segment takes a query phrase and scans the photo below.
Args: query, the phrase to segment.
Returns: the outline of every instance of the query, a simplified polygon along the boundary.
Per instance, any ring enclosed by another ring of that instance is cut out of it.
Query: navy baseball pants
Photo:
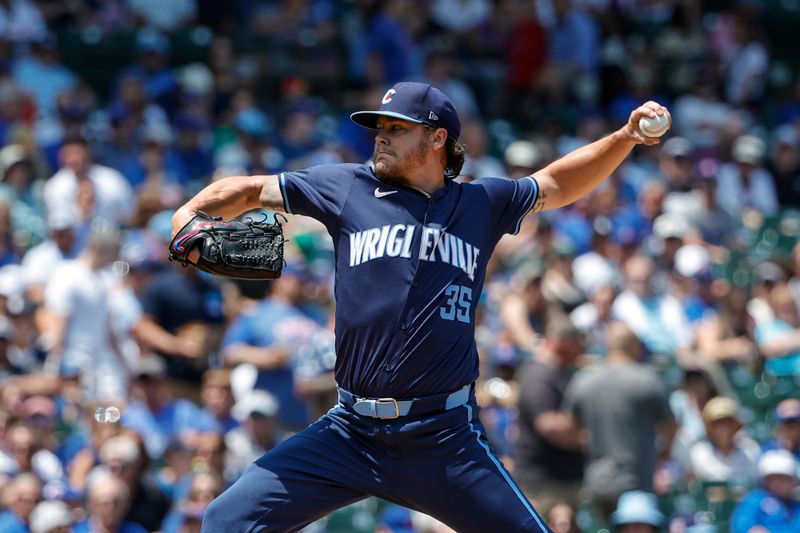
[[[281,532],[296,531],[336,509],[371,495],[429,514],[461,533],[514,532],[545,532],[549,530],[489,447],[473,398],[468,403],[433,415],[381,420],[357,414],[339,404],[306,429],[282,443],[252,464],[232,486],[211,503],[205,514],[202,529],[203,533]]]

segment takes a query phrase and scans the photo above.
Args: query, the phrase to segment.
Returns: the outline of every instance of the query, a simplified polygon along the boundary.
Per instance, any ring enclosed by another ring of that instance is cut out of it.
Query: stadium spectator
[[[516,290],[511,291],[501,301],[500,317],[517,349],[522,353],[534,353],[540,335],[544,333],[549,323],[562,313],[545,298],[542,285],[545,271],[542,265],[535,263],[520,268],[512,281],[512,285]]]
[[[131,14],[138,20],[143,21],[146,25],[150,25],[164,31],[172,31],[179,30],[195,18],[198,9],[197,0],[179,0],[165,5],[157,1],[151,0],[128,0],[126,3]]]
[[[165,518],[160,530],[164,533],[179,533],[187,522],[202,516],[204,510],[212,500],[222,492],[223,488],[221,479],[210,473],[200,472],[192,476],[190,488],[188,494],[184,499],[176,501],[170,512]]]
[[[758,462],[758,473],[761,486],[750,492],[738,503],[731,519],[731,533],[751,533],[755,532],[786,533],[797,531],[800,526],[800,503],[794,498],[794,492],[797,486],[797,463],[791,453],[784,450],[773,450],[765,453]]]
[[[148,531],[153,531],[159,528],[170,507],[170,500],[155,483],[151,474],[146,469],[148,462],[145,449],[140,445],[132,434],[128,433],[113,437],[104,443],[99,449],[101,465],[90,473],[88,482],[90,487],[94,479],[110,474],[125,483],[130,497],[129,507],[124,516],[125,521],[140,525]]]
[[[747,487],[756,480],[756,464],[759,453],[759,446],[744,434],[740,434],[743,425],[739,416],[739,407],[735,401],[726,397],[718,396],[708,401],[703,409],[702,414],[706,430],[706,438],[695,443],[690,449],[691,471],[694,478],[702,482],[724,482],[733,487]]]
[[[660,292],[656,289],[655,266],[653,260],[643,255],[637,255],[627,260],[624,265],[625,283],[626,289],[617,296],[612,307],[612,316],[624,323],[639,337],[650,354],[663,354],[679,360],[685,359],[692,342],[691,333],[685,313],[679,301],[669,294]]]
[[[778,199],[782,207],[800,207],[800,136],[796,128],[788,123],[778,127],[773,134],[772,138],[769,162],[766,169],[774,176]]]
[[[63,467],[57,456],[43,446],[42,440],[32,427],[19,422],[8,429],[3,447],[0,451],[0,475],[15,476],[25,473],[33,474],[40,480],[46,482],[61,482],[64,477]]]
[[[59,150],[59,161],[61,168],[47,180],[42,195],[48,215],[65,209],[80,213],[79,194],[80,187],[83,182],[90,182],[94,195],[94,209],[91,216],[116,224],[126,223],[133,214],[135,206],[135,197],[130,186],[119,171],[102,165],[92,163],[90,150],[87,142],[84,138],[72,137],[64,140]]]
[[[731,47],[724,51],[722,58],[726,72],[725,93],[727,100],[734,104],[746,106],[757,102],[762,98],[769,66],[769,56],[766,48],[759,38],[760,27],[758,18],[749,16],[746,11],[742,11],[733,18],[733,42]]]
[[[254,302],[237,316],[228,329],[222,343],[223,355],[228,366],[246,363],[254,365],[260,370],[254,387],[273,393],[280,405],[279,415],[282,426],[288,429],[298,429],[307,423],[306,407],[302,399],[295,393],[292,362],[300,345],[308,342],[320,326],[301,311],[299,306],[302,302],[302,281],[306,273],[298,266],[288,265],[281,276],[267,286],[267,292],[260,301]]]
[[[139,80],[142,84],[144,95],[148,101],[159,105],[170,112],[176,103],[177,91],[177,82],[173,71],[169,66],[169,56],[171,45],[169,38],[153,26],[147,26],[140,29],[136,35],[136,45],[137,59],[135,63],[126,67],[117,74],[118,80],[124,81],[133,78]],[[118,86],[118,94],[121,94],[121,87]]]
[[[66,66],[60,62],[59,51],[59,45],[54,35],[47,35],[34,42],[30,54],[22,57],[13,65],[12,76],[19,87],[33,98],[41,118],[48,119],[55,118],[57,98],[62,93],[76,88],[79,82],[78,76]]]
[[[604,514],[610,513],[619,495],[630,490],[652,491],[654,473],[659,455],[668,455],[676,428],[664,386],[654,371],[642,362],[643,346],[633,331],[621,323],[613,323],[609,330],[608,353],[602,365],[597,368],[588,367],[579,371],[570,383],[565,393],[564,409],[573,414],[577,422],[588,430],[588,461],[585,469],[583,485]]]
[[[537,508],[547,509],[556,502],[563,500],[576,504],[583,473],[585,436],[575,427],[569,414],[561,411],[563,397],[578,358],[583,352],[583,336],[564,316],[548,323],[543,344],[536,352],[535,358],[521,368],[519,379],[519,436],[516,444],[515,471],[516,478],[525,492]]]
[[[81,384],[89,399],[120,400],[127,397],[130,371],[112,330],[111,315],[108,303],[109,295],[107,278],[103,271],[117,258],[120,234],[116,229],[99,222],[93,227],[88,246],[75,260],[62,263],[48,282],[45,288],[46,325],[43,332],[52,345],[47,363],[51,369],[58,369],[62,364],[82,369]]]
[[[613,320],[611,313],[611,308],[617,293],[611,285],[604,284],[594,288],[589,295],[589,300],[576,308],[569,315],[570,320],[576,327],[582,331],[586,339],[586,353],[596,356],[605,356],[607,352],[608,330]]]
[[[37,3],[30,0],[8,0],[0,4],[0,35],[4,35],[9,41],[17,43],[28,43],[39,40],[45,37],[47,28],[45,20]]]
[[[692,225],[698,223],[705,209],[705,200],[701,191],[693,187],[694,183],[694,177],[692,154],[693,148],[687,139],[680,137],[671,137],[664,144],[660,151],[659,164],[659,176],[666,181],[669,191],[664,200],[664,212],[685,218]]]
[[[760,352],[766,359],[765,367],[767,371],[776,376],[793,376],[800,375],[800,315],[786,283],[782,282],[775,285],[769,293],[769,303],[774,319],[757,324],[754,334]]]
[[[2,491],[4,511],[0,512],[0,531],[7,533],[29,533],[30,520],[32,512],[41,499],[42,485],[38,477],[31,473],[21,473],[12,478]]]
[[[766,151],[766,146],[763,140],[753,135],[742,135],[735,140],[732,146],[731,153],[733,161],[722,165],[719,171],[716,192],[716,202],[732,216],[739,216],[745,208],[751,208],[767,216],[773,216],[778,211],[778,199],[773,178],[762,165]]]
[[[48,217],[47,224],[48,236],[47,240],[28,250],[21,263],[23,268],[26,285],[26,295],[29,300],[38,305],[42,304],[44,300],[44,288],[61,261],[75,259],[80,250],[76,250],[76,236],[75,232],[78,222],[77,214],[65,210],[51,213]]]
[[[717,304],[717,312],[707,314],[696,327],[696,342],[698,355],[706,361],[731,362],[746,363],[755,359],[756,352],[756,346],[753,335],[754,331],[754,323],[747,310],[748,292],[745,288],[722,285],[716,285],[724,290]]]
[[[86,519],[76,524],[73,528],[73,533],[90,533],[94,531],[114,531],[120,533],[144,533],[148,531],[140,525],[124,521],[124,517],[130,506],[130,492],[124,481],[110,474],[103,474],[94,479],[89,485],[88,489],[87,504],[88,515]]]
[[[709,373],[703,368],[698,366],[684,369],[680,388],[672,392],[669,398],[670,406],[678,426],[675,442],[688,453],[689,447],[706,437],[706,428],[702,413],[708,401],[717,396],[716,387]]]
[[[39,503],[33,510],[30,516],[29,525],[30,533],[70,533],[74,522],[74,516],[72,511],[64,502],[56,500],[47,500]]]
[[[547,512],[545,516],[548,526],[552,529],[553,533],[579,533],[580,531],[577,524],[576,517],[577,514],[573,504],[561,501],[554,504]]]
[[[104,409],[104,404],[89,404],[83,407],[82,417],[77,421],[76,426],[63,444],[59,452],[67,468],[69,489],[78,494],[84,494],[89,473],[100,463],[98,452],[107,441],[121,433],[122,429],[120,425],[106,423],[102,418],[98,419],[95,415],[97,408]]]
[[[578,255],[573,262],[573,270],[582,274],[575,279],[576,286],[581,290],[588,299],[603,285],[618,286],[622,278],[618,262],[619,246],[612,237],[613,227],[612,220],[607,216],[601,215],[595,217],[592,221],[592,235],[590,241],[590,249]]]
[[[202,430],[213,431],[225,434],[239,426],[239,422],[233,417],[232,412],[235,403],[230,378],[230,369],[209,369],[203,375],[201,395],[202,409],[198,415],[200,419],[197,424]]]
[[[197,400],[197,386],[201,381],[203,372],[209,367],[209,355],[216,349],[222,334],[222,297],[217,283],[199,274],[195,269],[180,269],[170,265],[159,265],[156,271],[145,282],[140,294],[143,314],[133,328],[133,335],[145,348],[153,351],[164,358],[172,387],[183,395]],[[168,240],[170,211],[163,211],[151,217],[147,227],[157,238],[160,245],[166,246],[164,239]]]
[[[800,458],[800,400],[789,398],[780,402],[775,409],[774,416],[775,424],[773,432],[775,439],[765,443],[762,447],[762,452],[774,450],[785,450],[792,454],[796,460]]]
[[[465,159],[465,163],[462,169],[460,179],[476,179],[482,176],[501,176],[505,175],[505,170],[500,160],[493,156],[488,151],[488,141],[487,134],[481,122],[475,121],[465,121],[462,127],[462,132],[460,137],[466,145],[470,146],[470,150]]]
[[[189,445],[196,434],[198,406],[183,398],[174,399],[166,380],[166,365],[158,356],[148,355],[141,360],[134,382],[133,396],[135,400],[123,413],[121,421],[123,425],[144,436],[147,451],[151,459],[161,458],[169,442],[174,439],[181,439]]]
[[[617,533],[654,533],[660,530],[665,520],[664,516],[660,511],[654,494],[641,491],[630,491],[621,495],[615,511],[610,517]]]
[[[226,477],[225,466],[225,459],[227,450],[225,439],[221,434],[214,432],[200,432],[194,439],[194,447],[195,453],[192,460],[193,466],[196,470],[201,471],[210,472],[226,482],[226,486],[236,480]]]
[[[771,291],[778,285],[786,281],[786,274],[783,268],[773,261],[768,260],[757,265],[754,269],[752,277],[751,294],[751,298],[748,302],[747,306],[747,310],[755,324],[755,326],[775,320],[776,316],[771,303]]]

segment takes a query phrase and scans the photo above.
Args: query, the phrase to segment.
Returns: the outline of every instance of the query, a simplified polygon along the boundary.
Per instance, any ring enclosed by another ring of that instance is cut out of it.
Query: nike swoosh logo
[[[399,191],[393,190],[395,191],[380,191],[380,189],[376,188],[374,192],[374,196],[377,198],[381,198],[395,193]]]

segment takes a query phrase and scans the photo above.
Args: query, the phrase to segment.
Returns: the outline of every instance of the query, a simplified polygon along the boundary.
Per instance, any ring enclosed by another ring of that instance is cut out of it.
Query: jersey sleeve
[[[336,224],[343,209],[352,184],[355,178],[355,169],[358,165],[342,164],[328,164],[291,172],[284,172],[279,175],[279,183],[284,202],[284,208],[287,213],[305,215],[321,221],[330,231]]]
[[[533,208],[539,194],[539,184],[531,175],[516,180],[505,178],[484,178],[477,181],[484,189],[488,197],[491,207],[492,219],[496,225],[498,236],[505,233],[518,234],[523,217]]]

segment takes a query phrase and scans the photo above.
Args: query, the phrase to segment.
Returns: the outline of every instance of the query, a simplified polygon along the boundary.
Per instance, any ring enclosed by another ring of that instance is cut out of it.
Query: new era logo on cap
[[[386,92],[382,98],[380,108],[376,111],[360,111],[352,114],[351,118],[355,123],[376,130],[378,117],[385,116],[446,129],[450,137],[457,139],[460,134],[461,124],[454,106],[448,97],[436,88],[424,83],[410,82],[400,82]]]

